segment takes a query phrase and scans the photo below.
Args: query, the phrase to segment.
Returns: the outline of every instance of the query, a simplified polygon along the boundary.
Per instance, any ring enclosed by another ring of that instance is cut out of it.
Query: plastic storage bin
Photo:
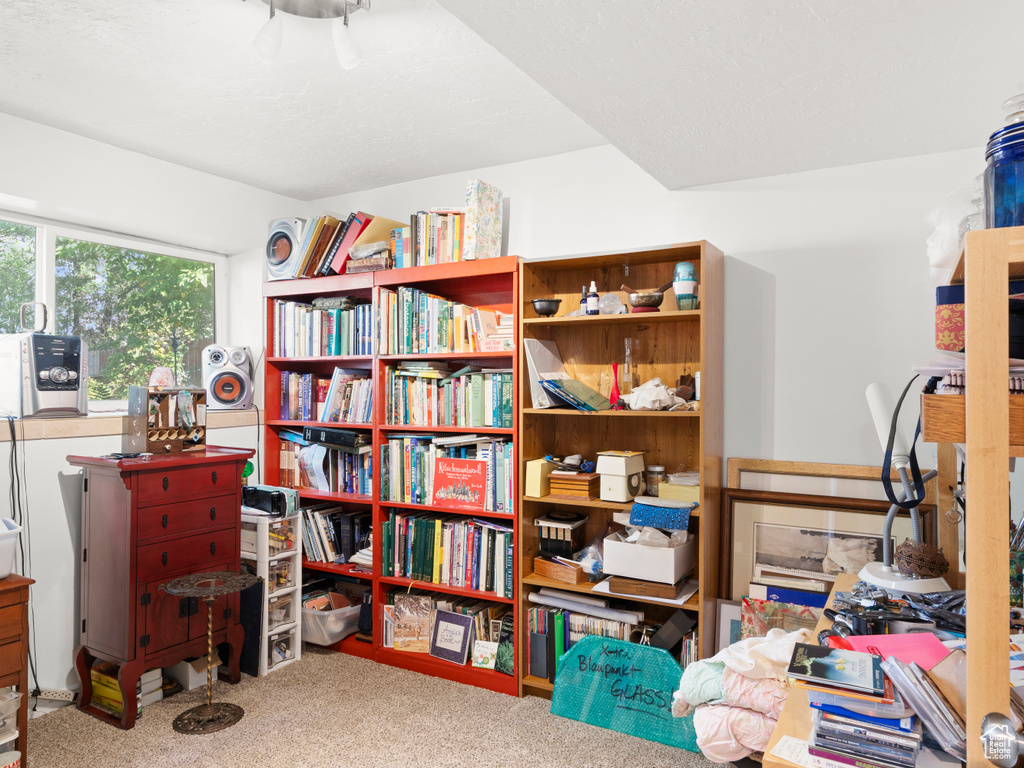
[[[358,622],[361,606],[356,605],[339,609],[320,611],[306,608],[302,608],[302,627],[303,639],[307,642],[318,645],[331,645],[356,632],[358,628]]]
[[[8,689],[4,690],[0,688],[0,744],[12,738],[17,728],[17,718],[20,701],[22,697],[21,693]]]
[[[294,551],[296,546],[296,538],[295,517],[270,523],[268,527],[268,553],[271,557],[286,552]],[[258,536],[258,523],[243,522],[241,532],[241,551],[246,552],[256,552]]]
[[[22,529],[14,520],[8,518],[0,519],[0,578],[5,578],[9,576],[13,569],[18,540]]]
[[[283,595],[279,597],[272,597],[267,601],[268,621],[268,631],[272,631],[284,625],[294,623],[295,619],[295,601],[292,595]]]
[[[280,590],[289,588],[295,586],[295,567],[293,561],[289,559],[271,562],[268,567],[268,591],[271,595]]]
[[[295,654],[295,630],[291,629],[280,633],[269,636],[267,646],[267,666],[268,670],[283,662],[294,658]]]

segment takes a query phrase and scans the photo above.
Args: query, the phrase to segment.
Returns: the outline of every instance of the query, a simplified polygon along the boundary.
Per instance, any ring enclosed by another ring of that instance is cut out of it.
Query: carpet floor
[[[485,768],[511,766],[563,768],[712,768],[702,755],[551,715],[548,701],[534,697],[515,698],[370,662],[359,658],[306,646],[301,661],[259,679],[244,675],[238,686],[215,682],[213,700],[232,702],[245,708],[243,720],[222,732],[204,735],[182,735],[171,730],[175,716],[205,700],[205,688],[184,692],[144,708],[135,728],[125,732],[69,706],[29,721],[28,761],[30,768],[94,768],[97,764],[122,768],[255,768],[259,766],[389,768]]]

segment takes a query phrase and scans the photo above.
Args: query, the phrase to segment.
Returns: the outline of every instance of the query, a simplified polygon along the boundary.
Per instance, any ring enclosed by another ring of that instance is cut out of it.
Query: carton
[[[608,574],[675,585],[693,566],[696,540],[696,536],[691,536],[685,544],[671,548],[646,546],[625,541],[621,530],[606,537],[604,541],[604,572]]]
[[[172,667],[165,669],[166,675],[173,678],[182,684],[184,689],[189,690],[206,685],[207,678],[206,672],[207,660],[205,655],[190,661],[183,661]],[[212,680],[216,681],[218,677],[218,668],[222,662],[215,652],[213,658]]]

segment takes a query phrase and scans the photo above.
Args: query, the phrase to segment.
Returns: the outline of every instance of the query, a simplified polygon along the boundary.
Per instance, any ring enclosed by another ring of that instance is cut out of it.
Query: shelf
[[[287,357],[271,356],[266,358],[266,363],[273,364],[278,367],[299,365],[306,364],[317,364],[328,363],[343,364],[357,362],[372,362],[374,358],[372,355],[359,355],[357,356],[297,356]]]
[[[386,424],[379,427],[380,431],[399,432],[434,432],[458,434],[470,434],[479,433],[503,435],[514,435],[515,430],[508,428],[485,427],[481,426],[474,427],[458,426],[444,426],[404,425]]]
[[[966,399],[964,395],[943,394],[921,395],[922,438],[925,442],[940,443],[966,443]],[[1024,395],[1009,395],[1009,432],[1010,456],[1024,456]]]
[[[441,660],[427,654],[396,650],[392,648],[381,647],[377,651],[377,661],[401,668],[472,685],[513,696],[517,694],[516,678],[492,670],[465,665],[459,665]]]
[[[363,641],[358,639],[356,634],[352,634],[338,642],[328,646],[323,646],[338,652],[371,660],[375,660],[375,647],[373,643]]]
[[[587,417],[622,417],[645,418],[650,417],[673,418],[699,418],[702,411],[641,411],[619,410],[587,411],[580,411],[569,408],[547,408],[543,409],[529,408],[523,408],[521,412],[526,415],[572,416]]]
[[[535,676],[529,675],[523,677],[522,682],[524,688],[540,689],[546,691],[553,692],[555,686],[549,680]]]
[[[667,605],[667,603],[634,595],[624,595],[593,591],[594,584],[589,582],[578,584],[569,584],[539,575],[534,572],[521,578],[523,583],[539,587],[545,587],[586,594],[592,594],[602,598],[616,599],[655,605]],[[698,611],[700,602],[697,593],[687,600],[681,607],[686,610]]]
[[[291,593],[297,591],[299,584],[286,587],[282,587],[276,590],[268,592],[268,597],[277,597]]]
[[[458,280],[459,281],[493,275],[509,276],[517,270],[517,256],[507,256],[492,259],[474,260],[388,270],[374,273],[375,277],[374,284],[381,286],[396,286],[414,283]]]
[[[700,320],[703,310],[676,310],[652,312],[604,315],[568,316],[528,318],[522,320],[523,326],[543,326],[556,327],[560,325],[572,325],[587,324],[594,325],[639,324],[648,325],[657,323],[676,322],[690,320]]]
[[[403,587],[410,587],[431,591],[470,597],[503,603],[514,603],[515,599],[508,597],[499,597],[493,592],[487,592],[461,587],[456,587],[400,577],[383,576],[378,579],[379,583]]]
[[[372,580],[372,572],[355,569],[365,567],[353,564],[338,564],[313,561],[303,558],[302,563],[302,567],[321,572],[350,576],[361,579]]]
[[[306,488],[298,489],[300,497],[320,500],[342,502],[368,504],[372,503],[372,498],[370,495],[335,492],[336,493],[315,490]]]
[[[358,273],[358,274],[286,280],[268,281],[264,283],[264,297],[270,298],[279,297],[315,297],[331,293],[364,292],[368,295],[374,284],[374,273]]]
[[[300,427],[328,428],[339,429],[361,429],[365,430],[372,429],[374,425],[370,423],[325,422],[313,421],[290,420],[274,419],[267,419],[265,424],[269,426]]]
[[[515,514],[495,511],[480,511],[446,507],[433,504],[429,505],[382,500],[378,503],[383,507],[417,510],[442,514],[456,514],[474,517],[494,518],[508,520],[515,520]]]
[[[268,555],[268,561],[273,562],[284,559],[293,557],[300,551],[296,548],[290,550],[286,550],[272,555]],[[282,518],[286,520],[291,518]]]
[[[516,350],[511,351],[465,352],[448,352],[380,355],[377,359],[389,362],[397,362],[421,360],[466,360],[489,359],[510,359],[515,356]]]
[[[521,499],[526,502],[601,509],[610,509],[616,511],[628,512],[632,510],[633,502],[622,503],[603,501],[599,499],[573,499],[549,496],[543,497],[529,497],[525,496]],[[698,517],[700,513],[700,506],[690,509],[690,517]]]

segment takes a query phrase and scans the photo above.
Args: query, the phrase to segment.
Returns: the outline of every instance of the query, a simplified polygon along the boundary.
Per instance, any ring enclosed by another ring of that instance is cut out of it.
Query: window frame
[[[56,311],[56,239],[61,237],[165,256],[209,263],[214,266],[214,300],[213,339],[219,342],[222,330],[227,328],[228,309],[227,304],[227,287],[228,267],[226,255],[109,231],[37,217],[0,209],[0,219],[36,228],[36,272],[35,301],[46,306],[46,325],[38,332],[55,335]],[[89,398],[89,411],[125,410],[128,403],[124,400],[102,401]]]

